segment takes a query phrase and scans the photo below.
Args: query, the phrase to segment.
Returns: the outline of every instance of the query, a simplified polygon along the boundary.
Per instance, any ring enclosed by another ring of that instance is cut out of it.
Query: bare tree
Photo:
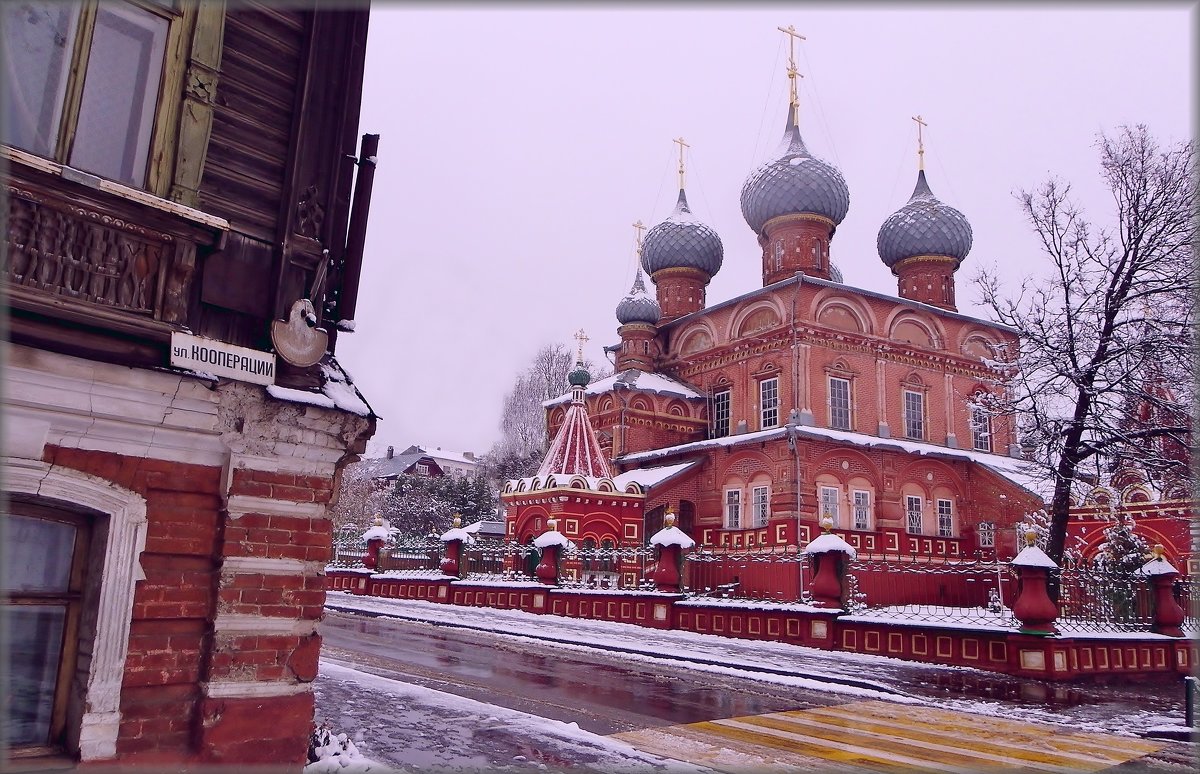
[[[329,508],[334,529],[353,527],[360,527],[364,530],[372,524],[375,516],[383,513],[387,484],[375,480],[372,476],[377,460],[362,459],[347,465],[341,472],[336,502]]]
[[[525,370],[518,377],[505,399],[500,426],[502,433],[501,439],[487,455],[497,466],[507,469],[513,467],[509,463],[516,460],[532,461],[534,471],[547,448],[548,442],[544,402],[560,396],[569,391],[568,375],[574,368],[577,355],[563,344],[552,344],[539,349]],[[585,359],[584,366],[594,381],[609,375],[610,370]]]
[[[1020,348],[997,354],[1006,383],[991,409],[1015,416],[1025,452],[1053,483],[1047,552],[1056,562],[1062,560],[1073,487],[1089,473],[1135,461],[1150,481],[1185,481],[1190,457],[1190,405],[1193,395],[1193,326],[1197,281],[1196,264],[1195,155],[1191,142],[1180,142],[1161,149],[1145,126],[1123,127],[1115,137],[1100,135],[1101,174],[1116,204],[1113,225],[1096,226],[1070,198],[1070,185],[1053,178],[1033,192],[1023,191],[1019,199],[1050,263],[1048,276],[1026,279],[1016,299],[1002,296],[997,271],[981,271],[975,280],[996,321],[1017,330]]]

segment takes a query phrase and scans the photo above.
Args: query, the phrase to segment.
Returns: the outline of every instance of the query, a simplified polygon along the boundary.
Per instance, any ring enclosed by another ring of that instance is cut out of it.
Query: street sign
[[[274,384],[276,371],[276,359],[274,354],[234,345],[221,341],[172,331],[170,365],[241,381],[267,385]]]

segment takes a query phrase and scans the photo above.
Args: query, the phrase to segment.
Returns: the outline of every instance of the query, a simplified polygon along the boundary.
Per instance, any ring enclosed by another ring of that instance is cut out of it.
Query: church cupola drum
[[[796,85],[797,72],[793,53],[789,58],[790,103],[784,135],[777,157],[756,169],[743,184],[740,200],[743,216],[755,233],[763,250],[763,286],[786,279],[799,272],[830,280],[829,244],[836,227],[846,216],[849,206],[849,191],[847,183],[837,168],[811,154],[802,139],[799,128],[799,104]],[[792,43],[800,36],[790,27],[779,29],[788,34]]]
[[[670,216],[649,230],[642,245],[641,264],[654,283],[663,323],[705,308],[705,288],[723,264],[723,245],[720,238],[712,228],[695,218],[688,205],[684,185],[683,149],[687,145],[681,138],[674,141],[680,145],[680,162],[679,169],[680,189],[676,207]]]
[[[919,168],[916,186],[908,202],[884,221],[878,233],[877,248],[881,259],[898,279],[898,293],[900,297],[928,304],[956,312],[954,274],[972,246],[972,228],[963,213],[937,199],[929,187],[923,167],[923,141],[920,136],[924,121],[917,115],[919,132]]]

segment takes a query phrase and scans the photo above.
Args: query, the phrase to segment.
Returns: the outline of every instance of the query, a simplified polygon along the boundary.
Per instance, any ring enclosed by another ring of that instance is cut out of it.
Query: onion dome
[[[642,250],[642,265],[649,274],[668,268],[693,268],[704,272],[711,277],[720,270],[723,260],[723,245],[717,233],[710,227],[695,218],[688,207],[685,192],[681,188],[675,209],[669,217],[649,230],[644,239]]]
[[[616,307],[616,315],[618,322],[622,325],[633,323],[657,324],[661,318],[661,308],[657,300],[646,292],[641,269],[639,268],[636,274],[635,280],[630,293],[623,298]]]
[[[811,155],[804,144],[792,110],[789,110],[780,156],[756,169],[743,184],[740,200],[743,216],[756,234],[760,234],[767,221],[779,216],[803,213],[820,215],[832,220],[835,226],[843,220],[849,209],[849,192],[847,184],[837,168]]]
[[[972,246],[972,229],[965,216],[958,210],[939,201],[932,193],[926,180],[925,174],[922,169],[918,175],[917,184],[909,201],[885,220],[878,233],[877,248],[882,261],[890,268],[905,258],[924,255],[947,256],[962,261]]]
[[[582,361],[578,360],[575,365],[575,369],[568,374],[568,378],[569,384],[573,387],[586,387],[589,383],[591,378],[589,373],[584,367]]]

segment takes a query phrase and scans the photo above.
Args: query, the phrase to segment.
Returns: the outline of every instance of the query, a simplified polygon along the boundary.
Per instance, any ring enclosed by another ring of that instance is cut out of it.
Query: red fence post
[[[364,567],[374,570],[378,565],[380,551],[389,534],[388,528],[384,524],[382,517],[377,514],[375,518],[374,525],[365,532],[362,537],[367,545],[367,553],[363,558]]]
[[[827,515],[820,521],[824,532],[812,541],[802,550],[802,555],[812,556],[815,565],[814,576],[810,589],[813,599],[812,604],[817,607],[839,608],[848,609],[845,577],[847,573],[849,560],[856,557],[856,550],[840,537],[831,532],[833,519]]]
[[[1014,615],[1021,624],[1020,631],[1025,634],[1048,636],[1057,633],[1055,622],[1059,613],[1058,607],[1051,599],[1048,592],[1048,575],[1050,570],[1057,569],[1058,565],[1035,544],[1036,532],[1031,530],[1026,533],[1026,547],[1010,563],[1018,573],[1017,597],[1012,607]]]
[[[1173,592],[1174,583],[1180,574],[1164,557],[1164,547],[1157,543],[1152,550],[1152,557],[1140,570],[1149,576],[1154,593],[1154,618],[1151,631],[1170,636],[1183,636],[1181,625],[1185,619],[1185,612],[1175,599]]]
[[[563,548],[573,548],[574,544],[563,535],[557,531],[557,520],[551,517],[547,522],[547,530],[534,540],[534,546],[542,551],[541,560],[535,569],[535,575],[544,584],[554,586],[558,584],[560,553]]]
[[[695,542],[691,537],[675,526],[675,515],[668,511],[664,516],[664,527],[650,538],[650,545],[657,546],[658,556],[653,578],[657,590],[661,592],[674,593],[680,592],[682,579],[682,549],[694,547]]]
[[[441,571],[445,575],[461,579],[465,569],[462,559],[462,547],[464,543],[473,543],[474,537],[461,528],[461,518],[460,514],[455,514],[452,523],[453,527],[440,537],[445,545],[445,555],[440,564]]]

